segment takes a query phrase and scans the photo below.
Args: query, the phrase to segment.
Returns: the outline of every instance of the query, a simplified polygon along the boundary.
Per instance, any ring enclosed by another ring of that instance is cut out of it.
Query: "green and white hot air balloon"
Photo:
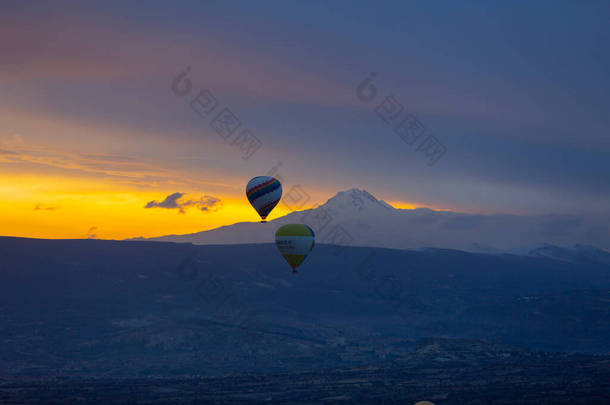
[[[302,263],[313,248],[315,243],[315,236],[314,232],[309,226],[302,224],[288,224],[279,228],[276,232],[276,245],[283,256],[292,268],[294,273],[297,273],[296,268]]]

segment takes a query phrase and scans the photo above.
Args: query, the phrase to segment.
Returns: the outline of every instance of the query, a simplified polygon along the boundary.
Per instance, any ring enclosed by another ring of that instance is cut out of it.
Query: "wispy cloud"
[[[207,32],[197,40],[197,47],[204,48],[205,52],[193,53],[193,44],[172,38],[167,32],[151,29],[141,33],[110,29],[104,24],[86,22],[71,18],[59,17],[50,21],[46,19],[36,19],[35,23],[31,23],[33,17],[29,17],[30,29],[23,31],[23,23],[19,21],[4,21],[0,26],[0,45],[11,51],[4,68],[9,78],[81,81],[131,80],[152,79],[163,80],[174,75],[175,70],[182,68],[181,63],[186,63],[196,67],[201,82],[218,90],[233,92],[255,100],[356,105],[349,95],[351,83],[342,83],[339,74],[319,71],[313,72],[293,60],[278,56],[274,49],[260,46],[253,50],[249,44],[232,41],[226,37],[219,38],[217,33]],[[51,52],[48,45],[49,37],[55,40]],[[72,32],[81,32],[80,36],[74,36]]]
[[[69,170],[89,175],[101,175],[113,181],[134,185],[153,186],[157,187],[161,184],[190,187],[213,186],[225,186],[225,184],[198,180],[192,176],[179,169],[173,169],[161,166],[150,159],[146,160],[139,157],[113,154],[97,154],[63,151],[46,147],[40,147],[26,143],[20,136],[0,139],[0,163],[40,165]]]
[[[0,140],[0,148],[3,148],[3,153],[16,154],[13,149],[19,148],[24,146],[24,142],[22,136],[18,134],[12,134],[7,137]]]
[[[210,211],[215,211],[219,209],[221,205],[221,199],[208,195],[204,195],[197,200],[190,200],[182,204],[183,207],[190,206],[196,207],[198,209],[205,212]]]
[[[0,149],[0,154],[9,155],[18,155],[18,153],[13,151],[6,150]]]
[[[41,204],[42,203],[37,203],[34,209],[36,211],[53,211],[57,209],[58,207],[53,206],[49,206]]]
[[[96,239],[97,237],[97,233],[98,227],[96,226],[92,226],[87,232],[87,239]]]
[[[176,192],[165,197],[165,199],[159,202],[154,200],[147,203],[144,208],[154,208],[177,209],[180,213],[184,213],[187,208],[194,207],[204,212],[214,211],[220,208],[221,204],[221,200],[219,198],[207,195],[204,195],[198,199],[194,200],[187,200],[183,201],[181,200],[185,193]]]

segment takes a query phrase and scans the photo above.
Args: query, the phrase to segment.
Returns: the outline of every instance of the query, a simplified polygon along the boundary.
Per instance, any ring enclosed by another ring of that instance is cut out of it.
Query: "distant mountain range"
[[[525,216],[501,214],[485,215],[432,210],[427,208],[397,209],[363,190],[351,189],[337,194],[322,205],[312,209],[294,212],[263,224],[256,222],[244,222],[196,233],[184,235],[170,235],[148,239],[140,238],[131,239],[202,244],[223,244],[266,243],[274,242],[274,230],[287,223],[306,223],[316,231],[318,243],[403,249],[415,249],[428,247],[456,249],[473,252],[499,253],[504,252],[524,254],[551,245],[566,247],[575,245],[576,250],[587,250],[587,244],[610,250],[610,234],[608,221],[572,215],[553,215]]]

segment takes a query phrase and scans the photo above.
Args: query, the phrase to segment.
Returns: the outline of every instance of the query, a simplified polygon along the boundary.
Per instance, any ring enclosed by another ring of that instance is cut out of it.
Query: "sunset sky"
[[[0,7],[0,216],[0,235],[54,238],[122,238],[190,233],[258,218],[245,197],[245,185],[252,177],[272,172],[281,178],[285,194],[298,184],[308,196],[304,209],[324,202],[337,192],[357,186],[402,209],[420,206],[466,212],[536,214],[610,215],[610,1],[491,2],[415,1],[362,2],[226,1],[160,2],[39,2],[3,1]],[[447,150],[433,166],[425,154],[403,141],[374,110],[390,95],[417,119]],[[235,135],[248,128],[262,144],[247,160],[243,149],[218,135],[210,124],[225,107],[242,121]],[[191,109],[191,101],[205,89],[218,100],[218,107],[204,118]],[[357,96],[357,86],[374,71],[375,99],[367,103]],[[190,93],[182,96],[172,90],[172,83],[189,66]],[[181,193],[180,208],[144,207],[152,201],[159,203],[174,193]],[[298,207],[279,205],[268,219],[283,215]]]

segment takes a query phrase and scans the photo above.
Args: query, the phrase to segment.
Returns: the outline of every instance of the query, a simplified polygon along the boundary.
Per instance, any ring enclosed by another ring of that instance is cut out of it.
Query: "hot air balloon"
[[[279,228],[276,232],[276,245],[283,256],[293,269],[293,273],[297,273],[296,269],[303,261],[314,247],[315,241],[315,236],[314,232],[309,226],[301,224],[288,224]]]
[[[257,176],[249,181],[246,187],[246,193],[248,200],[261,217],[261,223],[264,223],[267,216],[280,201],[282,193],[282,188],[280,182],[275,178],[267,176]]]

